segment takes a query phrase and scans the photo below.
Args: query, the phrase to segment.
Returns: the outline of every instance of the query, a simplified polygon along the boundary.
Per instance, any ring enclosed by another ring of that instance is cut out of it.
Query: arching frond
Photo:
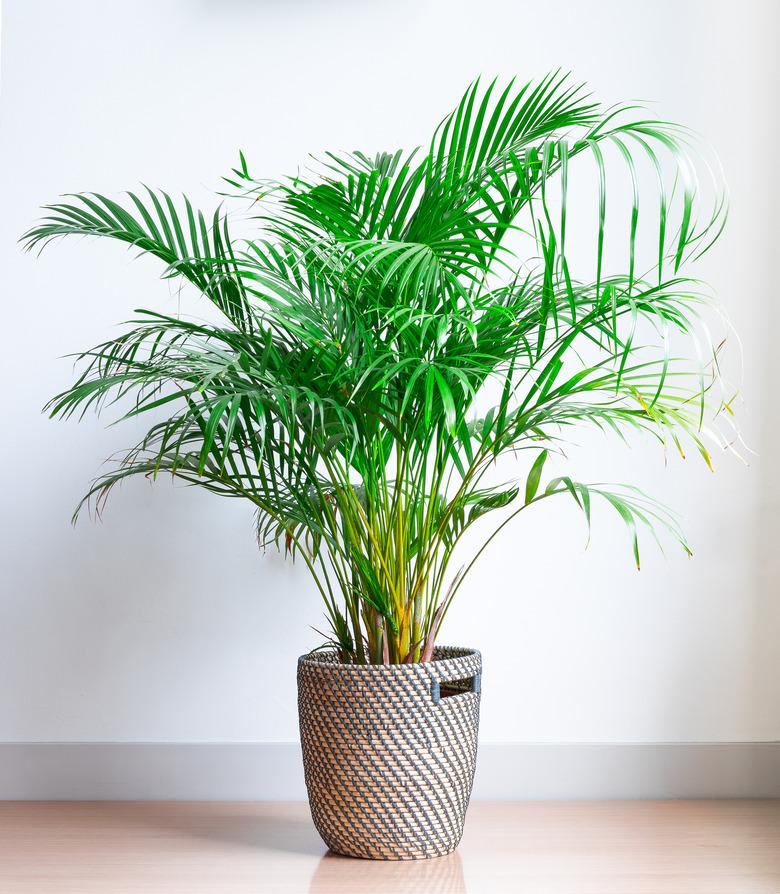
[[[647,435],[684,456],[690,444],[709,466],[714,450],[731,448],[732,394],[720,378],[721,363],[704,322],[713,302],[685,266],[709,248],[723,229],[727,204],[717,165],[684,128],[654,119],[633,104],[605,107],[564,73],[554,72],[531,84],[474,81],[422,150],[326,154],[313,170],[279,182],[254,179],[244,154],[228,179],[226,203],[207,219],[186,198],[176,203],[164,192],[129,193],[121,202],[87,192],[47,207],[45,217],[22,238],[33,249],[65,235],[106,236],[161,259],[164,277],[182,277],[224,314],[221,326],[141,309],[123,334],[84,353],[77,382],[47,405],[51,415],[64,417],[109,409],[120,418],[144,416],[152,421],[145,437],[94,483],[85,499],[101,510],[108,494],[128,477],[166,475],[221,495],[247,499],[256,507],[258,540],[306,562],[324,599],[332,636],[346,661],[416,661],[427,658],[448,606],[484,548],[516,515],[553,496],[573,500],[590,525],[592,502],[601,501],[626,524],[638,565],[640,534],[663,532],[691,551],[673,515],[633,488],[581,482],[556,470],[573,427],[591,426],[611,436]],[[450,563],[473,524],[485,532],[481,546],[453,576]],[[528,471],[496,486],[490,474],[502,457],[528,457]],[[589,225],[583,224],[580,197],[590,197]]]

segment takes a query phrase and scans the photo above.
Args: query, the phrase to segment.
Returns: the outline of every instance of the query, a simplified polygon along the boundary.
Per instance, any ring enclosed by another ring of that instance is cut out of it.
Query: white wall
[[[608,517],[600,517],[587,553],[580,519],[562,503],[518,522],[477,571],[451,614],[445,640],[480,646],[485,656],[483,739],[487,741],[727,741],[780,739],[780,615],[777,589],[780,518],[778,353],[772,346],[780,319],[775,292],[777,145],[774,45],[777,32],[772,0],[659,0],[653,3],[413,0],[361,3],[356,0],[140,0],[125,4],[88,0],[7,0],[4,6],[0,135],[2,318],[0,446],[0,741],[270,741],[296,738],[295,657],[316,642],[321,610],[305,573],[254,547],[250,508],[195,492],[135,481],[114,498],[102,524],[68,525],[70,511],[104,458],[138,434],[89,419],[82,425],[49,422],[39,407],[70,380],[70,362],[56,358],[110,336],[138,305],[173,310],[176,299],[156,276],[159,268],[110,244],[65,242],[37,260],[20,252],[14,240],[35,219],[37,206],[67,191],[90,189],[115,194],[141,181],[187,192],[203,203],[243,147],[256,171],[281,176],[322,148],[394,148],[420,143],[476,73],[534,77],[557,65],[571,68],[606,100],[655,99],[659,114],[685,121],[718,147],[731,185],[733,209],[727,233],[703,271],[721,294],[745,345],[743,429],[757,455],[748,469],[723,456],[714,477],[692,459],[684,463],[646,449],[626,453],[618,444],[589,438],[572,471],[590,479],[634,481],[679,508],[696,551],[690,562],[673,550],[665,560],[647,549],[643,571],[633,571],[623,530]]]

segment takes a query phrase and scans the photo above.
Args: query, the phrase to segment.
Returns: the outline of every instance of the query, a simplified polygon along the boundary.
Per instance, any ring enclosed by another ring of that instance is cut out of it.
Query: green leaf
[[[549,452],[544,448],[535,460],[527,478],[525,492],[525,504],[527,505],[532,502],[538,490],[540,482],[543,467],[546,461]]]
[[[478,518],[495,509],[502,508],[513,502],[519,494],[519,488],[514,486],[503,490],[496,489],[477,491],[469,495],[464,502],[471,505],[468,520],[469,525]]]

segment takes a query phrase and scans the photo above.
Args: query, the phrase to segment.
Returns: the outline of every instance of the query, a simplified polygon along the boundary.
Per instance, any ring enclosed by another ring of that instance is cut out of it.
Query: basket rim
[[[470,658],[476,658],[481,662],[481,652],[477,649],[471,647],[451,646],[436,646],[433,660],[429,662],[419,662],[404,664],[372,664],[360,665],[327,660],[333,656],[337,656],[338,652],[334,649],[312,651],[298,657],[298,664],[323,669],[360,674],[366,673],[373,674],[408,672],[417,673],[419,668],[423,670],[443,667],[452,662]],[[441,657],[436,658],[436,651],[445,650],[450,653]]]

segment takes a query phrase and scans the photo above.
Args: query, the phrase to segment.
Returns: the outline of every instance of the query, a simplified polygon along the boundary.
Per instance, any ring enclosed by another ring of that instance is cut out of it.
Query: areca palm
[[[665,529],[689,550],[674,517],[637,490],[545,475],[545,459],[560,448],[572,426],[591,425],[618,435],[637,430],[682,449],[689,439],[709,464],[707,437],[720,439],[711,421],[729,407],[720,392],[716,354],[688,362],[701,333],[702,288],[682,270],[717,239],[725,218],[725,197],[715,188],[709,202],[696,172],[703,169],[686,131],[629,106],[605,108],[557,72],[526,86],[473,83],[422,152],[328,154],[313,173],[275,182],[254,179],[243,156],[227,180],[228,203],[209,216],[152,189],[119,201],[84,193],[47,207],[46,216],[24,236],[30,249],[69,234],[109,236],[161,259],[164,276],[185,279],[221,312],[218,325],[143,309],[125,333],[80,355],[84,365],[76,383],[49,403],[50,414],[61,417],[122,403],[121,416],[154,415],[147,435],[94,483],[86,498],[100,508],[113,487],[130,476],[167,474],[222,495],[246,499],[256,507],[259,541],[276,544],[306,563],[325,602],[333,639],[346,662],[395,663],[430,659],[446,609],[484,547],[516,514],[557,495],[570,498],[589,520],[593,499],[605,500],[627,524],[639,563],[638,531]],[[583,271],[571,259],[571,183],[580,158],[594,161],[593,265]],[[608,170],[617,167],[628,185],[620,272],[606,270]],[[528,474],[495,486],[490,477],[502,455],[528,455]],[[462,537],[478,523],[483,535],[475,555],[463,554]],[[638,214],[649,170],[655,207]],[[233,236],[235,206],[243,208],[241,237]],[[639,259],[648,240],[654,257],[642,270]],[[689,344],[678,359],[669,345]]]

